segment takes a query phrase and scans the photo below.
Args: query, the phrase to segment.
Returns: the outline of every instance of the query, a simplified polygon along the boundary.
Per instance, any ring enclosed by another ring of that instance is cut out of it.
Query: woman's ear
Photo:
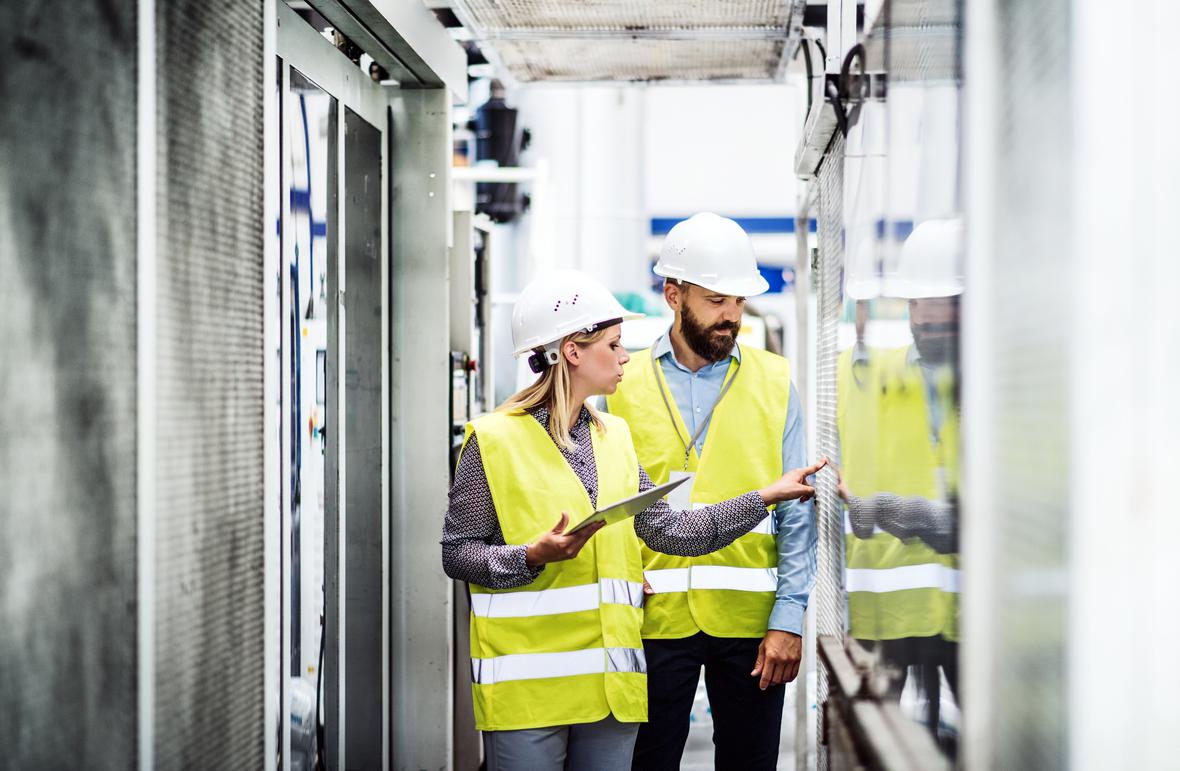
[[[580,349],[576,343],[571,340],[567,340],[562,344],[561,349],[562,354],[565,358],[570,366],[578,366],[580,363]]]

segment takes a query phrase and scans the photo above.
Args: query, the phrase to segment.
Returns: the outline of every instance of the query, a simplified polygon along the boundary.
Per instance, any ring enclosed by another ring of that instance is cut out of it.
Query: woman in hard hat
[[[513,313],[512,330],[516,356],[525,355],[539,378],[492,413],[470,423],[451,492],[442,543],[444,571],[470,585],[473,697],[476,725],[483,733],[488,771],[511,769],[629,769],[638,723],[647,720],[646,669],[641,634],[643,600],[640,537],[651,549],[690,557],[712,552],[751,530],[766,516],[766,508],[784,500],[810,498],[815,491],[804,481],[824,464],[790,471],[760,490],[693,511],[673,511],[661,500],[634,518],[609,526],[597,523],[566,535],[568,523],[581,521],[597,508],[653,487],[636,457],[627,424],[620,418],[596,412],[585,402],[591,397],[614,392],[629,358],[620,341],[621,321],[642,315],[626,311],[606,289],[584,274],[566,270],[536,280],[523,291]]]

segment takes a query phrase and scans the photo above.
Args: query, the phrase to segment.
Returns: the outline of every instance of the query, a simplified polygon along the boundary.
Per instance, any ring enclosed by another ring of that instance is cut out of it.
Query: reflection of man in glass
[[[890,692],[899,697],[912,667],[918,694],[927,704],[925,717],[932,730],[937,731],[940,717],[941,674],[957,692],[958,594],[959,587],[956,500],[958,485],[958,424],[957,371],[959,318],[961,227],[957,221],[930,220],[919,225],[904,244],[897,273],[886,280],[886,295],[907,299],[913,344],[894,349],[873,349],[859,343],[841,356],[838,367],[838,421],[842,461],[841,493],[850,508],[846,525],[847,582],[850,635],[876,651],[893,673]]]

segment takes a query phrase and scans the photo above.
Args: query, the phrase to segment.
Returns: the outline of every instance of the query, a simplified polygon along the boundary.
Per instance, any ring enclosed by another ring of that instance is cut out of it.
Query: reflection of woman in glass
[[[444,572],[469,584],[471,595],[471,648],[474,709],[490,771],[513,769],[610,769],[629,771],[639,723],[647,718],[646,662],[641,638],[643,585],[640,538],[652,549],[685,556],[704,555],[727,545],[765,519],[767,506],[815,494],[804,478],[823,465],[790,471],[760,490],[695,510],[674,512],[662,499],[634,518],[604,527],[601,522],[568,534],[567,523],[581,520],[599,506],[653,487],[636,457],[627,425],[621,418],[598,413],[584,404],[590,396],[615,392],[629,357],[620,342],[620,321],[629,315],[606,289],[584,275],[570,271],[537,280],[523,291],[513,315],[513,336],[518,355],[526,355],[539,378],[500,409],[472,422],[459,460],[442,539]]]
[[[920,539],[940,554],[950,554],[958,551],[957,509],[954,501],[936,501],[917,496],[902,497],[892,493],[878,493],[866,498],[860,498],[852,494],[841,479],[838,490],[847,507],[852,534],[861,539],[870,539],[875,532],[883,531],[903,540],[914,538]]]

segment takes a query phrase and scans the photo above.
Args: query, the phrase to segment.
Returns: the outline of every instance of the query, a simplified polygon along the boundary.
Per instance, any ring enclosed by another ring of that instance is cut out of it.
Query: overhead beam
[[[406,88],[448,88],[459,101],[467,101],[466,54],[439,22],[432,11],[417,0],[309,0],[309,4],[337,29],[357,44]]]

